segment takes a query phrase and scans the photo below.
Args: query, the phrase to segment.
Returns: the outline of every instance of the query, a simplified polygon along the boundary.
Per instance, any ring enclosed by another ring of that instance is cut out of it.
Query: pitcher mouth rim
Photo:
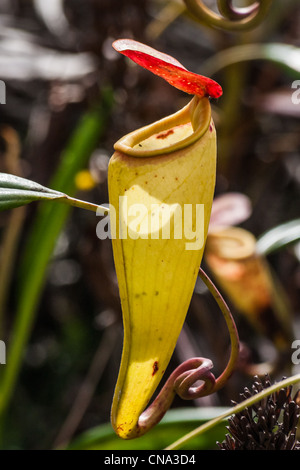
[[[114,149],[124,154],[136,157],[150,157],[167,154],[184,148],[193,144],[202,137],[209,127],[211,120],[211,106],[208,98],[199,98],[195,96],[185,107],[175,113],[153,123],[132,132],[124,136],[115,143]],[[175,127],[191,123],[193,131],[190,135],[172,144],[153,149],[144,149],[138,146],[139,143],[158,133],[165,132]]]
[[[248,259],[256,254],[256,241],[254,235],[241,227],[220,227],[211,231],[209,239],[207,242],[208,255],[210,252],[215,254],[220,258],[228,260],[236,260],[238,261]],[[228,245],[228,241],[230,241],[230,245]]]

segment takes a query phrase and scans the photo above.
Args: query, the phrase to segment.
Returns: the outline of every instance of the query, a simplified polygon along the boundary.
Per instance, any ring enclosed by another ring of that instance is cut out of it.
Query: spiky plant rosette
[[[221,450],[300,450],[300,443],[297,439],[297,426],[299,421],[300,411],[300,390],[298,390],[292,399],[292,385],[271,394],[262,400],[246,408],[229,419],[228,433],[223,443],[217,443]],[[267,375],[263,380],[256,376],[251,390],[245,386],[243,393],[240,396],[242,400],[247,399],[272,385],[270,379]]]

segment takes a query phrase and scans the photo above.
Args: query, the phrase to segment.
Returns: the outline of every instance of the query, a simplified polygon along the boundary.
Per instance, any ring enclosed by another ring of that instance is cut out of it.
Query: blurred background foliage
[[[259,26],[247,32],[227,32],[198,21],[186,8],[182,0],[50,0],[2,0],[0,7],[0,79],[6,83],[6,103],[0,106],[0,169],[95,203],[107,203],[107,166],[115,141],[128,132],[176,111],[188,101],[188,97],[151,74],[118,56],[110,45],[115,38],[131,37],[174,56],[190,70],[216,79],[223,87],[224,95],[212,104],[218,135],[218,162],[216,192],[219,201],[229,195],[229,203],[218,206],[221,223],[212,224],[203,266],[219,286],[236,319],[242,345],[241,361],[232,379],[220,393],[187,404],[178,399],[162,424],[138,441],[122,442],[110,432],[109,413],[122,350],[122,320],[110,241],[97,239],[95,214],[50,203],[35,204],[0,214],[1,243],[0,260],[0,338],[7,344],[7,365],[0,365],[0,435],[2,448],[39,449],[59,447],[117,449],[160,449],[229,406],[256,373],[270,372],[275,380],[291,374],[298,368],[291,363],[291,342],[299,337],[300,281],[299,257],[300,105],[292,102],[292,82],[300,78],[300,6],[296,0],[275,0],[267,16]],[[185,359],[196,355],[212,357],[217,375],[226,364],[229,342],[224,322],[213,299],[199,281],[196,286],[185,325],[166,375]],[[212,449],[225,435],[225,425],[191,443],[191,448]],[[232,226],[229,233],[215,232],[224,226]],[[246,251],[238,255],[238,249],[246,243]],[[214,8],[214,0],[206,4]]]

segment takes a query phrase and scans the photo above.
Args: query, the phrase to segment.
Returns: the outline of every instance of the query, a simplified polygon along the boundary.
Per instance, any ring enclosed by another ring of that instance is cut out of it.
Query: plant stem
[[[60,203],[61,202],[71,205],[71,206],[91,211],[96,212],[100,215],[100,211],[104,215],[105,213],[109,213],[109,208],[106,207],[81,200],[68,196],[65,198],[60,200]]]
[[[206,285],[216,301],[221,311],[226,322],[227,327],[229,332],[231,344],[231,353],[229,361],[225,369],[221,375],[216,379],[216,383],[213,389],[213,393],[219,390],[225,383],[232,374],[234,370],[239,354],[239,337],[237,329],[234,320],[228,307],[225,301],[216,287],[204,271],[200,267],[199,272],[199,276],[203,281]]]
[[[165,450],[174,450],[179,449],[190,440],[211,429],[222,421],[226,418],[234,414],[238,413],[247,407],[249,407],[278,390],[300,382],[300,374],[296,374],[273,385],[251,397],[247,399],[235,406],[229,409],[216,418],[213,419],[202,425],[197,428],[176,441],[166,448]]]

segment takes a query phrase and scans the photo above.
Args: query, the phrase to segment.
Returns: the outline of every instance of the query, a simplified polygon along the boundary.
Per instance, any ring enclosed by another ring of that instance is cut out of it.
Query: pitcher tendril
[[[255,1],[249,6],[240,8],[234,6],[232,0],[218,0],[217,3],[220,15],[211,10],[208,6],[206,6],[202,0],[184,0],[185,3],[189,11],[193,13],[197,19],[211,26],[225,30],[234,31],[245,31],[257,27],[266,16],[271,6],[273,0],[261,0]]]

